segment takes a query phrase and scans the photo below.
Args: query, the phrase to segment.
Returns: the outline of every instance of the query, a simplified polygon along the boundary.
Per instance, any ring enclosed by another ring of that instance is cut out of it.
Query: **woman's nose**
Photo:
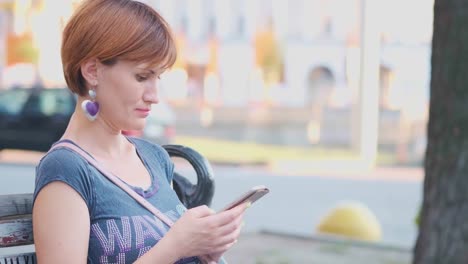
[[[148,88],[143,96],[143,100],[146,102],[153,104],[157,104],[159,101],[158,92],[158,88],[156,83],[155,83],[149,87]]]

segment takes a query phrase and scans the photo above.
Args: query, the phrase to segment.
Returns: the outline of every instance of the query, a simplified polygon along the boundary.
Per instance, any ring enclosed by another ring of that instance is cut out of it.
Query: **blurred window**
[[[61,114],[65,115],[73,112],[73,108],[74,106],[71,100],[71,96],[67,92],[66,90],[45,90],[40,93],[39,98],[39,111],[45,115],[51,116],[52,115]]]
[[[386,109],[390,108],[390,98],[389,98],[391,91],[393,78],[393,74],[392,70],[388,67],[381,65],[380,68],[380,88],[379,101],[380,107]]]
[[[27,100],[29,93],[27,90],[19,89],[13,89],[0,93],[0,113],[13,114],[19,114],[24,105]]]

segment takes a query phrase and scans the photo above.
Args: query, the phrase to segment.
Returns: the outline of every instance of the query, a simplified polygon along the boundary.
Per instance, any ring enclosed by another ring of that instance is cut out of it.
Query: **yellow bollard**
[[[378,241],[381,239],[382,233],[380,225],[376,216],[372,213],[368,207],[358,202],[353,201],[349,202],[343,202],[328,212],[325,216],[319,223],[316,230],[320,233],[339,235],[355,239],[369,241]]]

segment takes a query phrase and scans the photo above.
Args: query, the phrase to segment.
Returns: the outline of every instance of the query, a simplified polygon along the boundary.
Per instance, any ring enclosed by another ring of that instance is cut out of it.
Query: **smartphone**
[[[269,193],[269,189],[265,186],[264,185],[261,185],[253,187],[251,189],[229,204],[222,209],[221,211],[223,211],[231,209],[241,204],[246,202],[250,202],[252,204],[259,199],[268,193]]]

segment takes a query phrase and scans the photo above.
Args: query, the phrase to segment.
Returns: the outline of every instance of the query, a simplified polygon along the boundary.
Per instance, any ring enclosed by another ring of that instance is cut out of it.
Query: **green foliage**
[[[420,208],[414,220],[416,225],[419,227],[420,227],[421,215],[421,208]]]

